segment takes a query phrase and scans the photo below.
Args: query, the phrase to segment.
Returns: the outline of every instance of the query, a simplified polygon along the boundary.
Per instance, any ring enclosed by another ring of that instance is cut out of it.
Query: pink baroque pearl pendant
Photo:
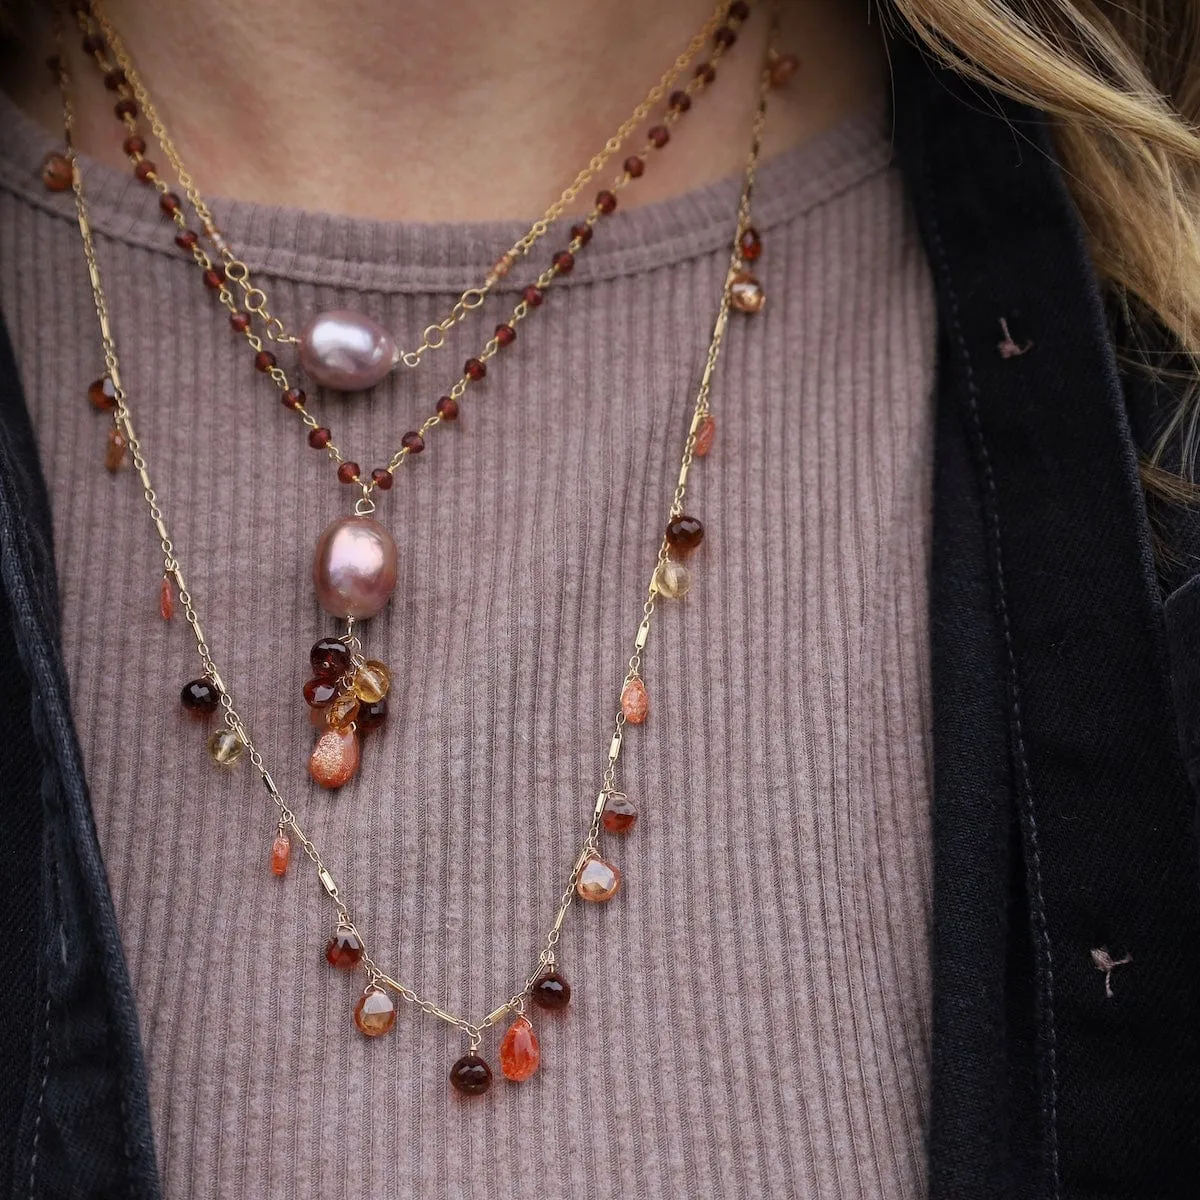
[[[397,550],[391,535],[378,521],[366,516],[352,516],[339,519],[327,526],[317,542],[313,565],[313,580],[319,603],[330,615],[340,618],[366,619],[374,616],[385,607],[394,589],[397,575]]]
[[[351,392],[369,389],[386,377],[400,359],[396,345],[386,330],[371,318],[351,310],[332,310],[316,315],[302,330],[299,341],[300,360],[304,371],[321,385],[337,391]]]

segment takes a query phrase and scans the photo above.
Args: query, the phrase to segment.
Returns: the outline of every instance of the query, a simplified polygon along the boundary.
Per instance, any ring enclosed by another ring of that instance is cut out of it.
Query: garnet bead
[[[492,1072],[484,1059],[477,1054],[468,1054],[459,1058],[452,1066],[449,1077],[451,1085],[462,1094],[472,1096],[485,1093],[490,1086],[492,1079]]]
[[[297,410],[304,406],[307,399],[306,393],[301,388],[291,387],[284,391],[281,395],[281,403],[286,407],[295,410]]]
[[[604,215],[608,215],[615,211],[617,204],[617,199],[614,193],[609,190],[603,190],[596,195],[595,206],[600,213]]]
[[[164,213],[169,215],[173,214],[181,208],[181,201],[177,195],[170,192],[162,194],[159,199],[159,206]]]
[[[419,454],[424,450],[425,446],[424,439],[418,431],[409,431],[402,436],[401,443],[402,448],[406,450],[411,454]]]
[[[147,183],[151,182],[151,177],[156,173],[156,165],[151,160],[143,158],[136,164],[134,172],[136,177],[140,182]]]
[[[251,319],[249,314],[238,311],[230,315],[230,324],[233,330],[239,333],[245,333],[251,327]]]
[[[674,518],[668,523],[665,536],[670,547],[684,555],[691,553],[701,544],[704,534],[702,523],[697,519],[685,514]]]
[[[117,117],[123,120],[127,118],[133,118],[137,116],[138,112],[138,107],[136,101],[129,97],[120,99],[114,107],[114,111]]]
[[[310,663],[315,675],[322,680],[337,680],[349,669],[351,657],[348,647],[340,639],[324,638],[314,644],[310,652]]]
[[[340,482],[344,484],[351,484],[357,482],[360,477],[360,468],[357,463],[350,461],[344,461],[338,467],[337,472],[337,476]]]
[[[132,156],[144,154],[147,147],[144,139],[137,135],[130,135],[123,141],[123,149],[126,155]]]
[[[309,679],[303,686],[303,695],[309,706],[316,708],[322,708],[332,702],[337,695],[339,690],[336,680],[318,678]]]
[[[175,236],[176,245],[186,251],[190,251],[198,244],[198,235],[194,232],[190,230],[184,230]]]
[[[509,1028],[500,1044],[499,1054],[502,1071],[506,1078],[515,1082],[525,1081],[535,1073],[540,1063],[540,1045],[531,1023],[527,1017],[520,1014]]]
[[[478,381],[484,378],[486,374],[486,366],[482,361],[477,358],[469,358],[464,365],[464,374],[473,381]]]
[[[88,389],[88,398],[93,407],[100,411],[109,411],[116,406],[116,400],[115,387],[111,378],[107,375],[91,383]]]
[[[361,941],[353,931],[347,928],[338,928],[327,944],[325,955],[330,966],[343,970],[352,970],[360,963],[363,953],[363,947]]]
[[[535,982],[531,991],[531,999],[536,1006],[549,1010],[560,1010],[568,1005],[571,995],[570,984],[554,970],[547,970]]]
[[[271,352],[265,349],[257,352],[255,358],[255,366],[258,371],[265,373],[271,371],[276,365],[276,356]]]
[[[388,710],[386,697],[370,704],[360,704],[356,724],[360,732],[368,732],[382,726],[386,721]]]
[[[661,148],[666,145],[670,138],[669,130],[664,125],[656,125],[649,130],[647,136],[651,144],[656,148]]]
[[[216,267],[206,269],[203,273],[203,279],[206,286],[212,290],[218,290],[224,285],[225,279],[223,268]]]
[[[104,84],[107,90],[113,91],[117,91],[127,83],[127,79],[125,71],[119,68],[115,68],[106,72],[104,76]]]
[[[752,227],[747,227],[740,238],[739,246],[741,255],[744,260],[750,262],[757,260],[762,254],[762,243],[758,232]]]
[[[623,165],[625,172],[632,178],[638,178],[643,175],[645,167],[645,163],[643,159],[635,154],[626,159]]]
[[[372,986],[365,991],[354,1009],[354,1020],[360,1032],[369,1037],[376,1037],[385,1034],[392,1028],[396,1017],[395,1006],[389,995],[381,988]]]
[[[734,30],[728,26],[721,26],[715,32],[713,36],[713,41],[716,46],[727,49],[735,43],[736,39],[736,34]]]
[[[616,834],[626,833],[634,826],[638,815],[636,807],[624,793],[610,793],[607,798],[602,816],[602,824],[606,831]]]
[[[308,441],[311,447],[315,449],[323,449],[328,446],[332,436],[330,430],[323,427],[310,430],[308,437]]]
[[[745,21],[749,15],[749,6],[746,0],[736,0],[728,6],[727,14],[730,20]]]
[[[593,234],[593,228],[583,221],[572,226],[570,230],[570,235],[573,242],[577,242],[581,247],[588,244],[592,238]]]
[[[542,304],[544,296],[542,290],[534,285],[528,285],[523,291],[522,296],[524,303],[530,308],[536,308]]]
[[[496,326],[494,334],[496,340],[500,347],[505,347],[509,346],[514,342],[516,337],[516,333],[512,326],[503,323]]]
[[[67,190],[72,186],[72,169],[70,161],[63,155],[54,151],[46,155],[41,168],[41,180],[48,191],[59,192]]]
[[[558,273],[564,275],[568,274],[572,271],[574,264],[574,256],[568,251],[563,250],[556,254],[551,262]]]
[[[708,85],[714,82],[716,75],[715,69],[711,63],[707,62],[702,62],[696,68],[694,74],[696,79],[700,80],[702,84]]]
[[[105,44],[103,38],[97,34],[87,34],[82,41],[82,47],[85,53],[92,55],[100,54],[105,48]]]
[[[189,712],[200,715],[211,715],[220,705],[220,694],[211,679],[204,677],[187,682],[181,690],[181,703]]]
[[[681,114],[687,112],[691,106],[691,97],[684,91],[678,90],[670,94],[668,101],[668,105],[671,110]]]
[[[383,491],[390,490],[393,485],[394,479],[392,472],[385,468],[377,468],[372,471],[371,477],[373,482],[376,487]]]
[[[440,417],[445,421],[451,422],[457,419],[459,415],[459,407],[457,401],[453,398],[449,396],[443,396],[437,401],[436,410]]]

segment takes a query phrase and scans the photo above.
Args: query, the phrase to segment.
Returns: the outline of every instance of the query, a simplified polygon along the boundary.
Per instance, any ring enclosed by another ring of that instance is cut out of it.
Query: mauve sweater
[[[494,1034],[484,1044],[497,1078],[486,1097],[466,1101],[447,1088],[447,1067],[465,1048],[456,1032],[403,1005],[388,1037],[366,1040],[350,1019],[363,982],[325,964],[331,910],[298,852],[284,881],[266,869],[276,816],[249,763],[218,770],[177,694],[201,670],[186,624],[158,617],[161,556],[135,476],[102,468],[107,423],[85,399],[103,364],[71,198],[42,188],[38,168],[52,141],[6,102],[0,117],[0,307],[12,333],[54,506],[66,660],[95,812],[141,1017],[160,1163],[167,1197],[734,1197],[909,1198],[922,1194],[929,1051],[930,764],[927,590],[934,314],[928,273],[878,110],[861,115],[763,167],[755,208],[767,307],[755,318],[735,314],[714,384],[717,444],[693,472],[688,507],[707,527],[688,597],[660,607],[645,660],[652,716],[627,736],[620,782],[642,813],[630,836],[604,842],[625,880],[612,904],[571,909],[558,958],[575,991],[564,1013],[533,1012],[544,1062],[522,1085],[500,1078]],[[511,993],[536,959],[601,779],[614,707],[663,522],[725,267],[739,181],[614,215],[465,403],[458,425],[436,430],[380,507],[400,546],[400,580],[390,608],[364,630],[366,649],[394,667],[391,721],[366,742],[359,777],[337,794],[318,791],[304,770],[313,735],[302,694],[311,642],[334,626],[315,606],[308,564],[317,534],[351,503],[173,242],[151,192],[117,171],[89,163],[86,178],[131,406],[214,653],[274,773],[344,888],[380,959],[416,989],[478,1018]],[[357,307],[409,342],[521,232],[514,224],[394,225],[223,201],[215,215],[293,328],[321,308]],[[519,269],[446,349],[363,398],[314,400],[352,458],[378,466],[504,314],[528,271]]]

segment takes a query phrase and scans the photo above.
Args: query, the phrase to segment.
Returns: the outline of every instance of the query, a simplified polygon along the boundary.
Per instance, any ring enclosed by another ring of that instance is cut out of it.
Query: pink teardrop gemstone
[[[339,391],[350,392],[369,389],[388,375],[398,360],[397,346],[386,330],[371,318],[350,310],[333,310],[318,314],[305,326],[300,336],[300,361],[306,373],[323,386]]]
[[[386,605],[395,587],[397,572],[397,550],[393,539],[385,527],[373,518],[355,516],[336,520],[326,527],[317,543],[313,564],[313,578],[319,604],[331,615],[340,618],[366,619],[375,615]]]
[[[601,903],[610,900],[616,893],[620,885],[620,872],[615,866],[598,857],[592,857],[585,863],[578,876],[576,890],[581,899],[595,903]]]
[[[627,721],[632,724],[641,724],[646,720],[649,712],[649,700],[648,693],[643,681],[636,677],[626,684],[621,696],[621,707]]]
[[[509,1080],[520,1082],[529,1078],[537,1071],[540,1061],[540,1046],[530,1020],[522,1015],[510,1026],[500,1044],[499,1053],[502,1072]]]
[[[713,416],[709,415],[702,419],[697,429],[694,441],[694,454],[698,457],[704,457],[708,454],[712,447],[716,431],[716,424]]]
[[[333,790],[341,787],[351,779],[357,771],[360,760],[360,750],[357,734],[350,730],[342,730],[329,728],[319,737],[310,757],[309,772],[314,781],[324,788]]]

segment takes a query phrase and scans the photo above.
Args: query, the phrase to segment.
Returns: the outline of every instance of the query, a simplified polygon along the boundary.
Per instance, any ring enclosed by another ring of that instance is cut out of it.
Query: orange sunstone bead
[[[648,693],[643,681],[636,676],[626,684],[621,696],[621,707],[627,721],[632,724],[641,724],[646,720],[649,712],[649,700]]]
[[[356,734],[348,730],[327,729],[318,739],[310,757],[309,772],[314,781],[326,789],[333,790],[341,787],[351,779],[357,771],[360,760],[359,742]]]
[[[581,899],[595,903],[607,902],[615,895],[620,885],[620,871],[612,864],[598,857],[592,857],[585,864],[579,874],[576,886],[576,890]]]
[[[287,834],[279,831],[273,841],[270,861],[272,873],[278,877],[283,877],[286,873],[290,858],[291,842]]]
[[[518,1082],[528,1079],[537,1071],[540,1061],[540,1046],[530,1021],[523,1015],[517,1018],[509,1028],[500,1044],[499,1053],[502,1072],[510,1080]]]
[[[694,454],[699,457],[703,457],[707,455],[712,447],[716,431],[716,424],[713,416],[709,415],[702,419],[697,429],[694,442]]]
[[[159,607],[160,615],[164,621],[171,621],[175,611],[175,599],[173,586],[169,576],[164,575],[160,584]]]
[[[396,1014],[394,1002],[385,990],[374,985],[366,989],[354,1008],[354,1021],[360,1032],[369,1037],[377,1037],[387,1033],[395,1022]]]

